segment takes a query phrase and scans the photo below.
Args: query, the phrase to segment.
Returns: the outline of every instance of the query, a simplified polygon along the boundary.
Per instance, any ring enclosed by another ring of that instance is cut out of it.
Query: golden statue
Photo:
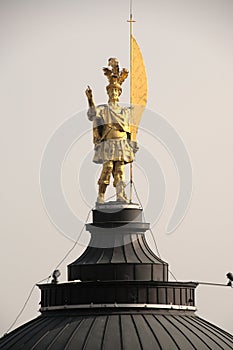
[[[91,87],[87,86],[86,93],[88,100],[89,107],[87,115],[89,120],[93,122],[93,139],[95,152],[93,162],[103,164],[102,172],[98,181],[99,188],[97,200],[97,203],[104,204],[104,197],[106,189],[110,182],[111,174],[114,179],[113,185],[116,189],[116,197],[118,202],[128,203],[129,202],[125,192],[125,176],[124,165],[133,162],[135,153],[138,149],[136,141],[131,141],[130,124],[131,107],[123,107],[119,105],[119,97],[122,92],[122,84],[128,76],[128,70],[124,68],[120,71],[118,58],[109,58],[108,66],[112,68],[103,68],[104,73],[108,79],[109,83],[106,89],[109,97],[108,104],[100,105],[96,107],[93,99]]]

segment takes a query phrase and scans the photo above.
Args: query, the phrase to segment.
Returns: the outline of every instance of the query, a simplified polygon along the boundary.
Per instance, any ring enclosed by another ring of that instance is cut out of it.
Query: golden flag
[[[130,70],[131,71],[130,78],[130,103],[133,108],[131,112],[131,119],[130,123],[131,131],[131,140],[136,142],[136,137],[140,121],[147,102],[148,92],[148,87],[146,70],[144,62],[141,51],[133,35],[131,35],[130,38],[131,55]]]

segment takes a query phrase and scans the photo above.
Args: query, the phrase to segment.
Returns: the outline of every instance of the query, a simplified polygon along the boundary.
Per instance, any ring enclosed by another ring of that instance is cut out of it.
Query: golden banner
[[[132,34],[130,38],[131,42],[131,61],[130,63],[131,67],[130,72],[131,70],[130,79],[130,101],[133,108],[131,114],[131,119],[130,123],[131,127],[131,140],[136,142],[136,136],[143,112],[147,103],[148,91],[148,87],[146,70],[142,54],[138,44]]]

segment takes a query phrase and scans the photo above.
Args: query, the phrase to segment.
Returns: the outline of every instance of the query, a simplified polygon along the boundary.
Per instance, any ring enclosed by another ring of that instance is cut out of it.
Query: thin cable
[[[133,185],[135,192],[137,198],[141,207],[143,208],[143,207],[138,194],[134,181],[133,180]],[[143,214],[144,216],[144,211]]]
[[[34,284],[30,291],[30,292],[25,302],[24,303],[23,307],[21,309],[16,318],[7,330],[4,335],[5,335],[11,330],[18,320],[19,318],[22,314],[29,301],[34,290],[38,282],[39,283],[40,283],[46,280],[52,276],[48,276],[50,277],[47,277]]]
[[[157,243],[155,238],[155,234],[153,232],[151,228],[149,228],[149,231],[153,240],[156,250],[157,253],[160,259],[162,260],[161,254],[160,254]],[[142,204],[139,197],[136,187],[134,182],[133,181],[133,185],[135,192],[137,198],[141,207],[143,208]],[[168,271],[175,280],[176,282],[177,280],[175,276],[169,268]],[[144,215],[144,210],[142,211],[143,215],[144,222],[146,222],[145,213]]]
[[[149,230],[151,234],[154,244],[156,248],[157,253],[160,259],[162,260],[162,258],[159,251],[158,246],[156,241],[155,236],[151,228]],[[168,271],[173,278],[177,283],[178,280],[177,279],[170,269],[168,269]]]
[[[160,259],[162,259],[161,256],[160,252],[159,251],[157,243],[155,239],[155,237],[153,233],[151,227],[149,230],[151,234],[156,250],[158,255]],[[136,194],[137,200],[138,198],[139,203],[143,210],[143,207],[138,194],[136,187],[134,182],[133,181],[133,186]],[[145,213],[144,215],[144,210],[142,211],[143,215],[144,222],[146,222]]]
[[[114,196],[120,193],[120,191],[117,191],[116,194],[114,194],[109,197],[107,197],[106,201],[114,197],[116,197]],[[130,181],[126,184],[125,188],[127,188],[127,187],[130,183]]]
[[[156,250],[159,257],[161,260],[161,256],[159,251],[158,246],[153,233],[151,228],[149,228],[149,230],[151,234]],[[136,194],[137,200],[138,198],[139,203],[143,210],[143,207],[138,194],[136,187],[134,182],[133,181],[133,186]],[[145,213],[144,215],[144,210],[142,211],[143,215],[144,222],[146,222]]]
[[[159,251],[158,246],[156,241],[155,236],[151,228],[149,230],[151,234],[153,240],[156,250],[157,253],[160,259],[162,259],[161,255]]]
[[[168,271],[172,277],[173,277],[176,282],[178,281],[175,276],[169,268]]]
[[[5,335],[11,330],[18,320],[20,316],[21,316],[27,305],[36,286],[41,283],[47,280],[47,284],[52,275],[50,275],[45,278],[35,283],[31,289],[27,298],[23,305],[23,306],[17,316],[4,335]],[[91,213],[92,209],[88,212],[88,214],[86,220],[76,240],[73,245],[68,251],[62,259],[58,264],[54,270],[58,269],[60,266],[73,250],[77,244],[80,237],[83,231]]]
[[[198,283],[200,285],[206,285],[215,286],[230,287],[232,288],[232,286],[227,284],[218,283],[208,282],[204,282],[196,281],[193,283]]]
[[[91,208],[90,211],[89,211],[85,222],[76,240],[73,245],[68,251],[62,259],[58,264],[54,270],[58,269],[60,266],[66,259],[76,246],[78,243],[80,237],[82,233],[89,218],[90,214],[92,210]]]

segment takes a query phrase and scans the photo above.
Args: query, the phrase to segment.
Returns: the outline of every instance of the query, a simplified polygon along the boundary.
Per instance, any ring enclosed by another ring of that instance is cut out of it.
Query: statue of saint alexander
[[[128,70],[124,68],[120,71],[119,66],[118,59],[114,58],[110,58],[108,62],[110,68],[103,68],[104,74],[107,76],[109,83],[106,89],[109,97],[108,104],[100,105],[96,107],[93,98],[91,88],[88,86],[86,93],[88,100],[89,107],[87,115],[89,120],[93,122],[93,139],[95,152],[93,162],[103,164],[102,172],[98,181],[99,188],[97,200],[97,203],[104,204],[104,197],[106,189],[110,182],[111,174],[114,180],[113,185],[116,189],[117,202],[129,203],[125,191],[125,176],[124,165],[128,163],[133,162],[135,153],[137,150],[137,146],[136,142],[131,141],[130,124],[130,119],[131,107],[121,107],[119,104],[119,97],[122,92],[122,84],[128,75]]]

